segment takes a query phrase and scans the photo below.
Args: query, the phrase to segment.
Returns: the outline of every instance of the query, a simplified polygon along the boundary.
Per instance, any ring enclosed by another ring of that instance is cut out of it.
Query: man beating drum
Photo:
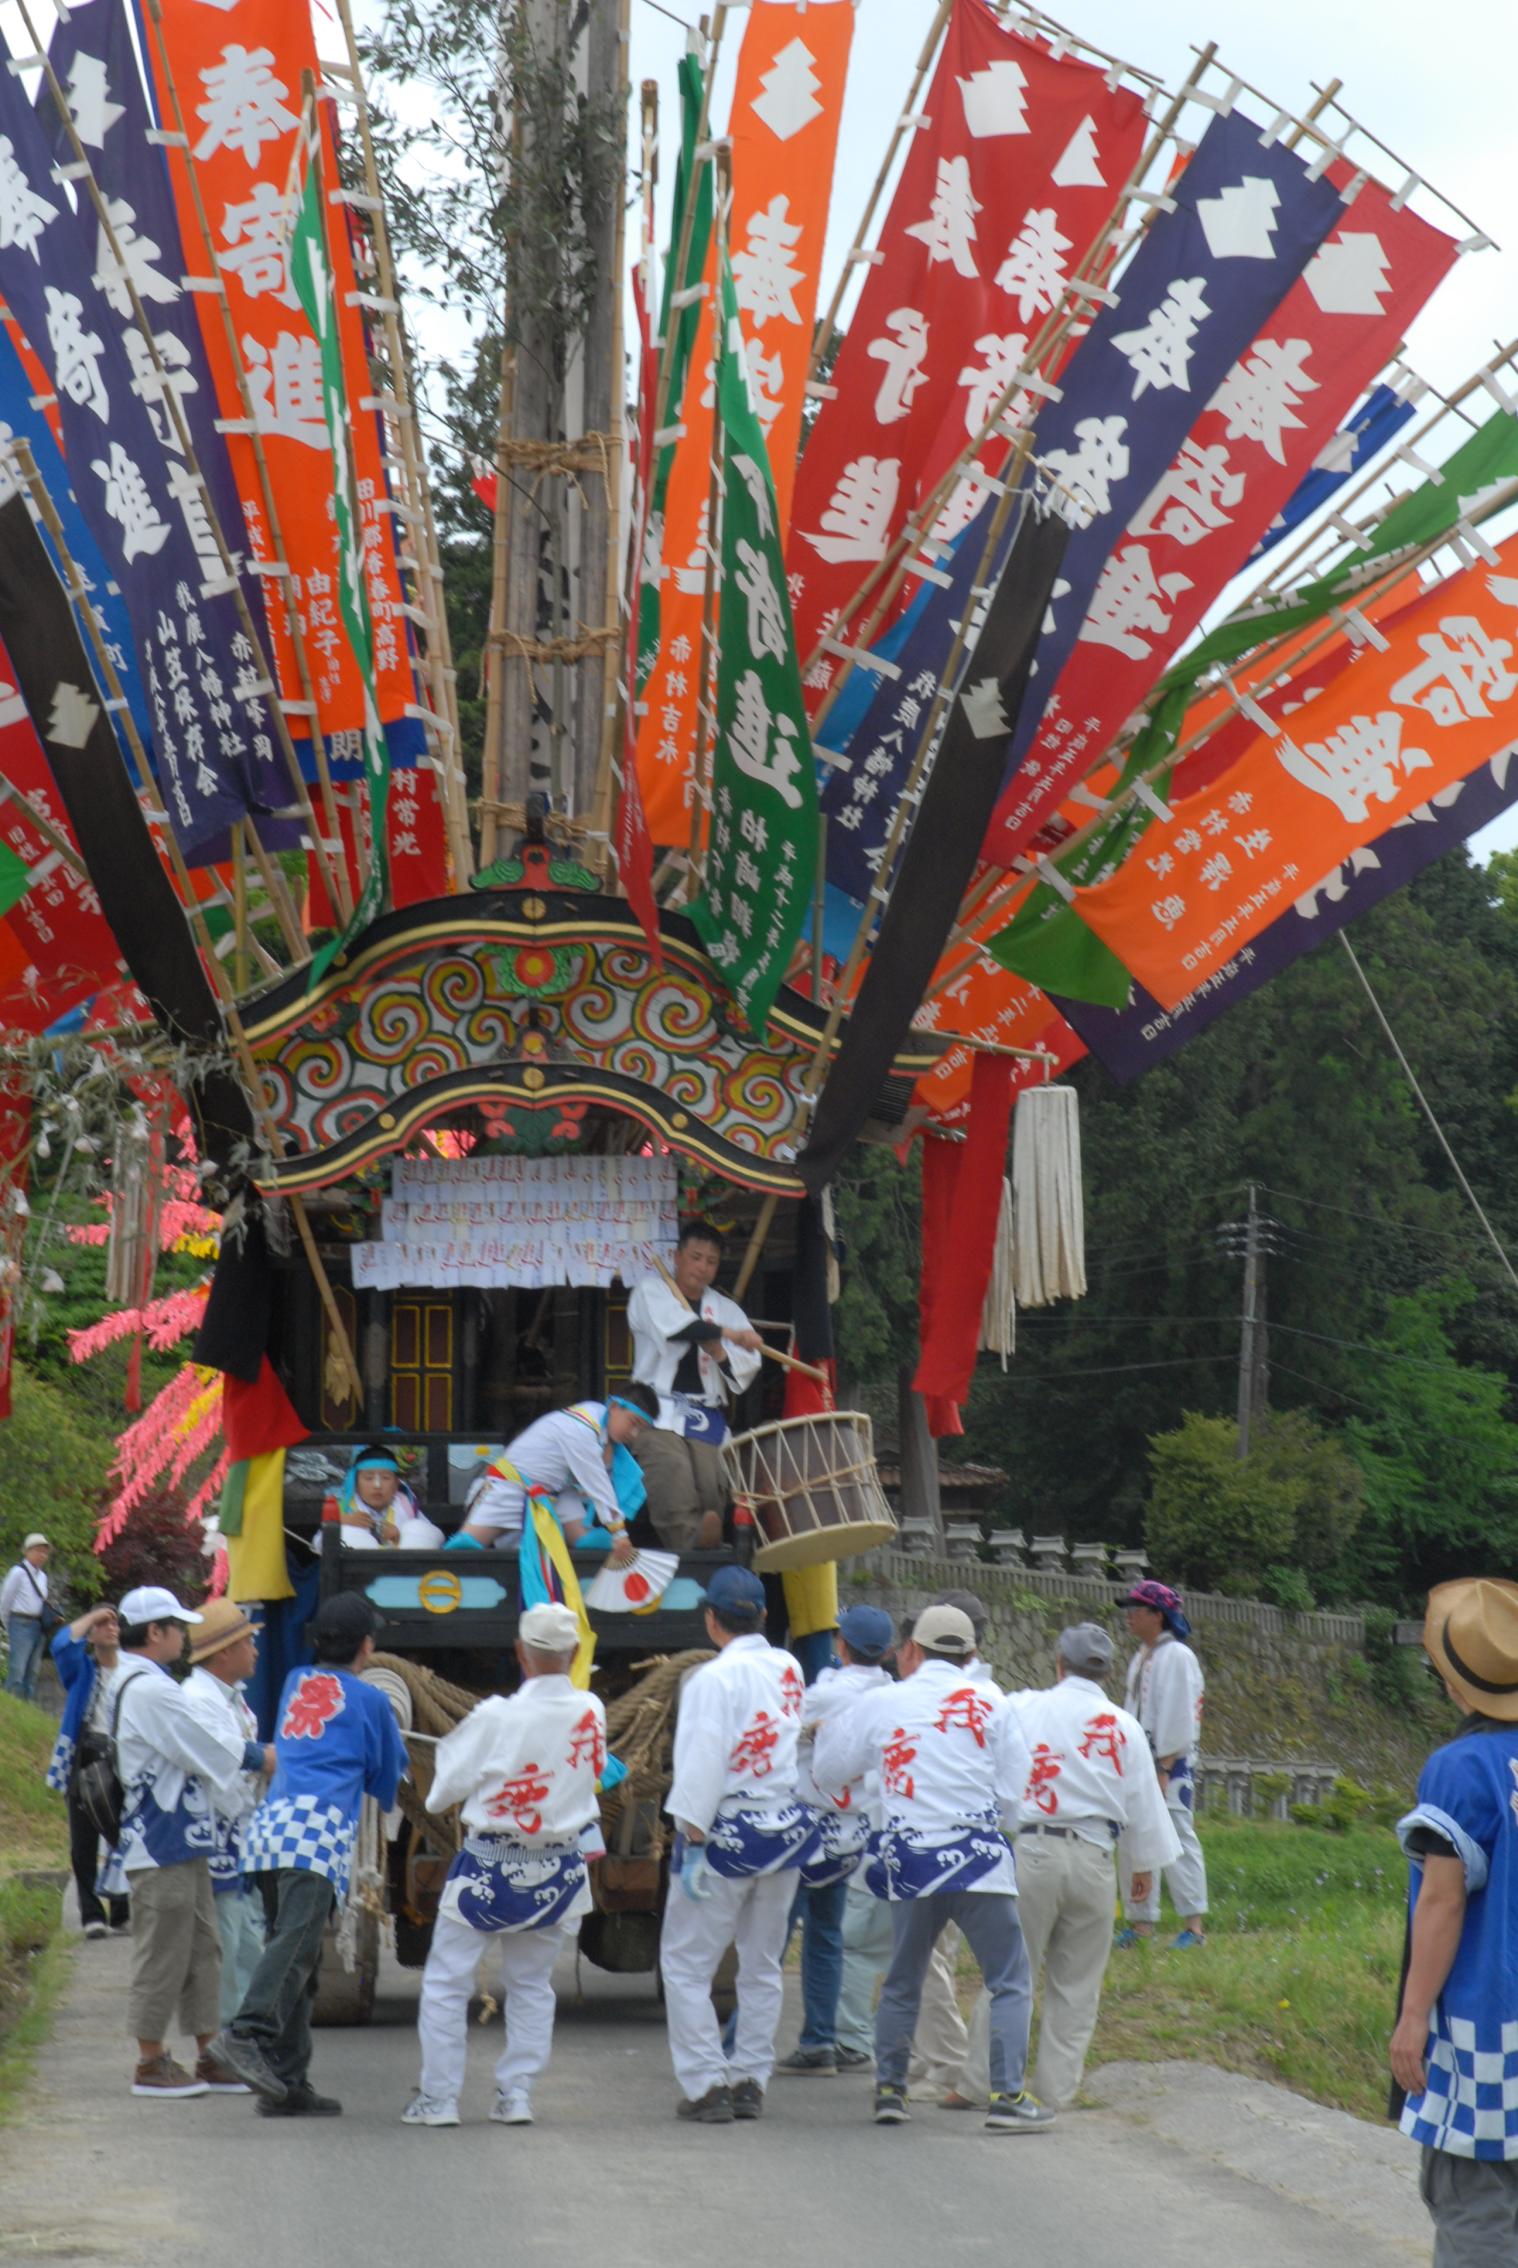
[[[697,1218],[682,1227],[672,1273],[660,1268],[638,1280],[629,1302],[628,1319],[634,1342],[633,1379],[652,1387],[661,1400],[658,1425],[646,1427],[634,1453],[646,1479],[650,1514],[661,1544],[674,1551],[716,1548],[721,1542],[725,1486],[720,1449],[728,1431],[724,1407],[747,1388],[760,1368],[763,1343],[738,1305],[713,1288],[723,1255],[722,1234],[709,1222]]]

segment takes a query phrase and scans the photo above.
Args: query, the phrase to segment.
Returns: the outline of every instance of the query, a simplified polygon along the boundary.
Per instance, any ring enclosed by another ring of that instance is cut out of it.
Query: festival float
[[[623,11],[534,0],[446,41],[459,109],[409,137],[382,103],[430,53],[277,0],[101,0],[42,25],[16,0],[27,46],[0,81],[0,640],[0,966],[8,1345],[30,1301],[25,1192],[36,1152],[108,1196],[113,1311],[76,1346],[186,1344],[185,1370],[122,1434],[108,1539],[164,1477],[214,1520],[215,1581],[259,1611],[267,1708],[320,1589],[362,1587],[386,1614],[389,1683],[425,1787],[427,1741],[508,1677],[525,1551],[349,1550],[333,1517],[355,1449],[382,1442],[436,1535],[457,1530],[478,1477],[529,1421],[627,1379],[631,1283],[670,1266],[681,1219],[714,1217],[769,1360],[732,1415],[724,1534],[586,1611],[623,1761],[586,1949],[609,1966],[649,1966],[665,1863],[659,1804],[681,1656],[699,1644],[702,1572],[738,1551],[775,1576],[771,1628],[826,1646],[840,1561],[890,1537],[866,1416],[833,1408],[831,1185],[859,1143],[921,1160],[922,1338],[912,1422],[952,1435],[980,1348],[1011,1352],[1011,1311],[1084,1291],[1075,1062],[1131,1080],[1509,804],[1518,550],[1483,531],[1518,495],[1514,342],[1445,397],[1405,358],[1408,331],[1455,265],[1489,241],[1323,86],[1299,107],[1247,84],[1209,45],[1175,88],[1034,8],[943,0],[857,223],[830,203],[852,43],[871,0],[772,0],[714,11],[667,88],[629,89]],[[413,1796],[392,1842],[373,1829],[343,1930],[362,2006],[381,1903],[416,1960],[448,1848]],[[469,269],[473,389],[445,386],[433,333],[454,260]],[[198,1289],[153,1295],[160,1247],[217,1254]],[[540,1580],[590,1592],[603,1562],[546,1548]]]

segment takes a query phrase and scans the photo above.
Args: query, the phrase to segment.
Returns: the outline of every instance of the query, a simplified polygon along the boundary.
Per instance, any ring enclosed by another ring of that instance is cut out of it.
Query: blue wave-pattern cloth
[[[703,1847],[711,1871],[729,1879],[746,1879],[800,1866],[818,1853],[820,1842],[817,1815],[807,1806],[793,1802],[767,1809],[725,1803],[718,1809]]]
[[[346,1895],[360,1810],[365,1794],[389,1811],[408,1761],[392,1707],[381,1691],[344,1671],[320,1665],[292,1670],[281,1697],[275,1740],[277,1767],[268,1794],[249,1819],[243,1835],[243,1871],[250,1875],[292,1868],[322,1875],[333,1882],[339,1899]]]
[[[1397,1827],[1405,1850],[1417,1829],[1431,1832],[1451,1846],[1463,1866],[1467,1898],[1459,1947],[1433,2011],[1427,2053],[1428,2084],[1422,2093],[1407,2096],[1400,2129],[1416,2142],[1463,2158],[1518,2161],[1518,1725],[1495,1727],[1478,1720],[1429,1759],[1420,1777],[1415,1808]],[[1413,1850],[1409,1913],[1415,1913],[1423,1871]]]
[[[888,1826],[872,1837],[861,1880],[873,1897],[892,1902],[903,1902],[939,1892],[963,1890],[1008,1860],[1008,1848],[994,1812],[951,1839],[930,1838],[905,1828]]]
[[[859,1867],[866,1854],[869,1838],[867,1819],[858,1811],[841,1812],[831,1806],[825,1809],[814,1806],[810,1809],[817,1826],[818,1840],[816,1854],[801,1865],[800,1880],[807,1889],[821,1889],[850,1878]]]
[[[521,1932],[555,1926],[588,1910],[590,1903],[586,1859],[578,1844],[531,1848],[502,1839],[469,1835],[450,1867],[440,1902],[440,1915],[455,1917],[482,1934]]]

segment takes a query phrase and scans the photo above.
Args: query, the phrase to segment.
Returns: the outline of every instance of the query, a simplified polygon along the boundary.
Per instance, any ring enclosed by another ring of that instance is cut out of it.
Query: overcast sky
[[[1177,86],[1193,65],[1193,47],[1215,38],[1220,66],[1261,88],[1275,107],[1305,111],[1318,87],[1335,77],[1344,81],[1339,98],[1355,118],[1491,237],[1499,248],[1463,257],[1409,335],[1406,358],[1433,386],[1448,392],[1518,332],[1518,139],[1514,127],[1514,90],[1518,83],[1518,0],[1450,0],[1417,8],[1408,0],[1373,8],[1363,0],[1275,0],[1247,9],[1205,0],[1072,0],[1064,22],[1094,44]],[[824,299],[852,239],[891,127],[904,105],[913,65],[936,12],[934,0],[860,0],[833,197]],[[632,0],[631,80],[658,79],[667,134],[673,135],[675,72],[686,33],[648,0]],[[725,127],[729,86],[745,17],[737,10],[729,18],[713,121]],[[1518,841],[1517,812],[1477,839],[1477,852]],[[1418,209],[1459,238],[1467,229],[1435,203],[1419,197]],[[1396,185],[1403,171],[1389,162],[1373,168]],[[666,0],[673,13],[694,20],[695,8]],[[1369,153],[1357,139],[1349,154],[1370,164]],[[672,150],[666,140],[665,183],[673,175]]]

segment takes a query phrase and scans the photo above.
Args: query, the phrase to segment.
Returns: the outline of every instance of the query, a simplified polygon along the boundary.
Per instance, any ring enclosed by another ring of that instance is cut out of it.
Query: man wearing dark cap
[[[805,1693],[800,1664],[764,1637],[764,1585],[749,1569],[718,1568],[706,1590],[706,1630],[717,1656],[690,1673],[680,1693],[668,1809],[677,1830],[659,1950],[671,2054],[682,2095],[677,2114],[696,2123],[724,2123],[761,2116],[782,2004],[781,1961],[800,1867],[819,1847],[816,1819],[796,1798],[798,1735]],[[725,2055],[710,1990],[718,1965],[729,1944],[738,1948],[737,2016],[731,2060]]]
[[[1063,1629],[1056,1644],[1056,1684],[1011,1695],[1031,1756],[1031,1770],[1019,1813],[1016,1849],[1020,1919],[1035,1987],[1043,1974],[1034,2093],[1053,2110],[1065,2108],[1078,2094],[1110,1952],[1115,1894],[1113,1852],[1120,1834],[1138,1895],[1147,1895],[1151,1873],[1180,1855],[1146,1737],[1136,1719],[1112,1704],[1103,1688],[1115,1659],[1112,1638],[1098,1623],[1084,1623]],[[983,1993],[972,2021],[965,2070],[945,2103],[958,2109],[985,2100],[988,2089],[989,2005]]]
[[[922,1985],[935,1940],[948,1923],[956,1923],[969,1945],[989,1992],[991,2091],[985,2123],[996,2134],[1047,2129],[1053,2115],[1023,2089],[1031,2004],[1030,1970],[1017,1918],[1015,1869],[1004,1833],[1014,1825],[1030,1762],[1016,1712],[993,1684],[966,1675],[976,1649],[971,1620],[957,1608],[933,1605],[922,1612],[899,1652],[902,1683],[864,1700],[819,1735],[815,1768],[820,1782],[849,1780],[873,1766],[881,1776],[884,1824],[864,1872],[869,1887],[893,1908],[894,1952],[877,2015],[875,2121],[896,2126],[909,2120],[906,2080]]]
[[[1390,2040],[1390,2059],[1395,2086],[1391,2114],[1421,2148],[1420,2191],[1435,2225],[1434,2268],[1503,2268],[1518,2258],[1518,1838],[1514,1815],[1518,1773],[1518,1583],[1492,1578],[1467,1578],[1440,1585],[1429,1596],[1422,1641],[1429,1661],[1464,1720],[1458,1735],[1433,1752],[1419,1777],[1416,1806],[1396,1830],[1411,1864],[1408,1930],[1399,2018]]]
[[[891,1682],[883,1661],[895,1643],[893,1619],[882,1609],[861,1602],[846,1609],[838,1622],[836,1648],[841,1667],[825,1669],[806,1691],[800,1739],[798,1793],[817,1818],[822,1846],[816,1858],[803,1865],[793,1920],[801,1921],[803,2024],[798,2047],[776,2067],[788,2075],[832,2075],[838,2070],[836,2029],[843,1970],[843,1924],[850,1883],[863,1857],[869,1830],[877,1824],[863,1783],[837,1790],[819,1788],[812,1771],[816,1734],[823,1721],[853,1706],[861,1696]]]
[[[212,2043],[214,2056],[257,2092],[265,2116],[337,2116],[341,2105],[314,2092],[308,2077],[311,2049],[309,2014],[328,1920],[347,1890],[362,1801],[369,1795],[387,1812],[407,1767],[406,1751],[389,1701],[361,1676],[373,1654],[379,1617],[365,1597],[341,1592],[323,1602],[312,1627],[314,1665],[291,1671],[280,1699],[275,1743],[276,1771],[268,1793],[247,1824],[243,1848],[245,1873],[260,1878],[269,1922],[269,1941],[237,2014]]]
[[[1171,1948],[1186,1951],[1204,1945],[1208,1894],[1205,1860],[1194,1822],[1195,1795],[1194,1764],[1203,1705],[1204,1681],[1200,1663],[1186,1641],[1191,1628],[1178,1593],[1163,1582],[1147,1579],[1136,1583],[1124,1599],[1129,1629],[1141,1644],[1127,1667],[1125,1702],[1147,1735],[1180,1849],[1180,1857],[1163,1869],[1165,1882],[1183,1925]],[[1129,1881],[1125,1898],[1126,1927],[1117,1935],[1116,1944],[1125,1949],[1152,1935],[1160,1912],[1160,1870],[1152,1870],[1143,1897]],[[1138,1871],[1124,1852],[1119,1855],[1124,1879]]]

